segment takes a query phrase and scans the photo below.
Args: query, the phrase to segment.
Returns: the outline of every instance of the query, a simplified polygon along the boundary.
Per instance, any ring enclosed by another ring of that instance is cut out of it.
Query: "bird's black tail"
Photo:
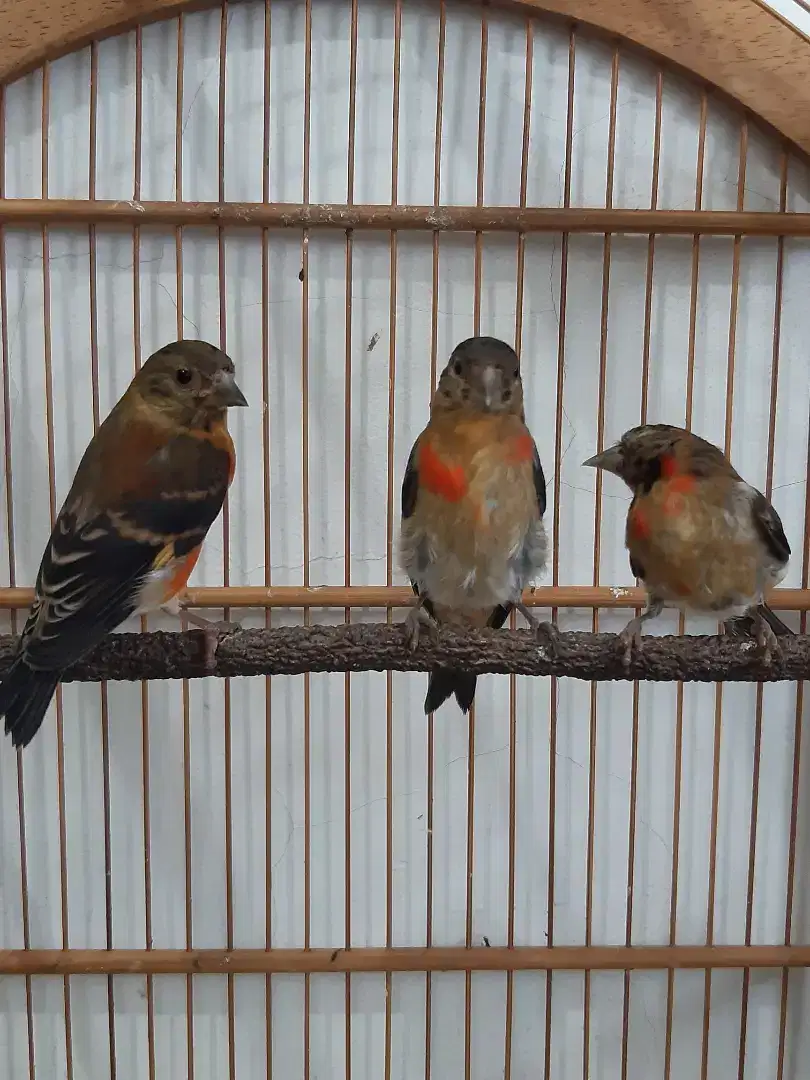
[[[729,620],[726,626],[726,631],[730,636],[739,637],[747,637],[756,636],[756,623],[752,614],[747,614],[738,618]],[[762,603],[756,610],[768,624],[777,636],[794,635],[793,631],[783,623],[767,604]]]
[[[458,704],[464,714],[469,712],[474,699],[477,679],[477,675],[464,672],[441,668],[437,668],[430,673],[427,692],[424,705],[425,714],[436,711],[454,693]]]
[[[59,672],[33,670],[19,656],[0,683],[0,716],[5,716],[5,732],[11,736],[14,747],[24,747],[29,744],[39,729],[59,681]]]

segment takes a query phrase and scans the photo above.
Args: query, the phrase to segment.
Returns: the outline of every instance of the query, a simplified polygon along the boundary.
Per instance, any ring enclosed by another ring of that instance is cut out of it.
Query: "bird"
[[[37,574],[34,599],[11,665],[0,684],[0,715],[15,747],[26,747],[37,733],[62,674],[129,617],[162,608],[176,616],[183,610],[179,598],[199,557],[202,542],[221,509],[235,470],[235,450],[225,423],[227,408],[248,405],[236,382],[234,363],[224,351],[202,340],[183,339],[167,345],[150,355],[89,443],[55,522]],[[226,626],[188,613],[188,620],[204,630],[206,667],[213,668],[217,639]]]
[[[627,624],[619,636],[628,665],[635,649],[641,646],[641,626],[670,606],[699,614],[714,614],[730,635],[754,634],[764,663],[780,652],[778,637],[793,633],[764,602],[765,593],[780,582],[786,574],[791,551],[780,517],[761,492],[743,480],[720,448],[685,429],[665,424],[646,424],[627,430],[618,442],[583,462],[583,466],[606,470],[620,477],[634,493],[627,515],[625,538],[632,573],[645,584],[648,606]]]
[[[547,541],[543,520],[546,507],[546,483],[537,448],[526,425],[519,360],[513,348],[495,337],[473,336],[457,344],[441,374],[431,402],[429,422],[416,439],[408,458],[401,490],[400,562],[417,597],[404,624],[411,649],[416,649],[423,626],[434,634],[439,624],[463,628],[501,628],[513,608],[522,612],[539,641],[553,652],[557,628],[539,621],[522,602],[523,588],[546,567]],[[471,709],[476,689],[477,675],[447,668],[435,668],[430,674],[423,711],[430,714],[453,695],[464,714]]]

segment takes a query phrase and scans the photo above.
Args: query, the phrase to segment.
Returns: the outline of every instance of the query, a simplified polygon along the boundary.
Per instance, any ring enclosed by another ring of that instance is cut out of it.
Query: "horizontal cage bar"
[[[184,595],[184,603],[191,608],[317,609],[342,608],[403,608],[413,604],[414,595],[410,588],[395,586],[210,586],[189,588]],[[539,586],[526,592],[523,597],[526,606],[544,608],[595,608],[632,609],[645,605],[644,589],[634,587],[606,586]],[[810,610],[810,589],[790,588],[777,588],[769,596],[768,605],[775,610],[804,612]],[[11,610],[29,608],[33,601],[33,589],[26,587],[0,587],[0,609]]]
[[[143,225],[394,230],[538,232],[711,235],[810,236],[810,214],[775,212],[622,209],[591,207],[439,206],[266,203],[45,199],[0,199],[0,223],[12,225]]]
[[[378,972],[581,970],[764,969],[810,966],[810,946],[778,945],[736,946],[516,946],[354,948],[276,949],[124,949],[0,950],[0,975],[197,974],[252,974]]]

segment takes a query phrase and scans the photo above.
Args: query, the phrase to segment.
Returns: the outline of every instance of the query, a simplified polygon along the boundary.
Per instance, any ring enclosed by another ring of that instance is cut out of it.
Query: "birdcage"
[[[657,646],[657,635],[716,632],[716,623],[665,613],[651,630],[647,679],[619,678],[595,632],[617,631],[642,601],[624,552],[625,487],[579,466],[587,455],[645,418],[687,425],[726,449],[740,472],[775,502],[794,552],[773,604],[794,629],[805,631],[808,561],[810,170],[810,10],[802,0],[546,0],[505,4],[434,0],[242,0],[232,3],[18,0],[3,9],[0,246],[4,460],[0,531],[4,633],[18,633],[51,522],[89,438],[150,352],[179,337],[203,337],[230,352],[251,407],[231,419],[239,462],[222,521],[209,533],[188,597],[201,610],[224,611],[280,652],[204,679],[165,638],[121,639],[65,682],[37,739],[21,753],[0,746],[0,1074],[10,1080],[241,1080],[258,1077],[361,1080],[798,1079],[809,1074],[807,743],[800,641],[789,674],[765,683],[708,640]],[[477,331],[512,341],[521,355],[528,419],[548,476],[552,564],[527,601],[575,636],[570,657],[550,666],[503,633],[496,665],[479,641],[470,648],[482,676],[473,713],[423,714],[424,675],[391,626],[412,594],[397,562],[399,483],[438,375],[455,343]],[[151,618],[124,631],[178,630],[176,621]],[[680,648],[680,683],[661,657]]]

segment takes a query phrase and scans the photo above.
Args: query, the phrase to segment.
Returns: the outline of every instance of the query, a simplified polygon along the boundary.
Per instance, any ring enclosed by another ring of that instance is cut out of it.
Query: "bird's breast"
[[[517,598],[530,580],[545,567],[546,538],[539,512],[531,467],[523,453],[510,444],[470,448],[469,453],[441,455],[440,449],[428,443],[429,451],[420,453],[419,496],[414,514],[402,522],[402,565],[408,574],[435,603],[472,610],[491,607]],[[525,435],[532,452],[531,436]]]
[[[626,537],[628,550],[643,570],[645,585],[666,601],[705,611],[720,611],[756,600],[764,591],[778,581],[778,574],[765,557],[753,521],[750,503],[743,490],[719,493],[702,487],[693,477],[678,477],[655,485],[649,494],[635,498],[628,514]]]

